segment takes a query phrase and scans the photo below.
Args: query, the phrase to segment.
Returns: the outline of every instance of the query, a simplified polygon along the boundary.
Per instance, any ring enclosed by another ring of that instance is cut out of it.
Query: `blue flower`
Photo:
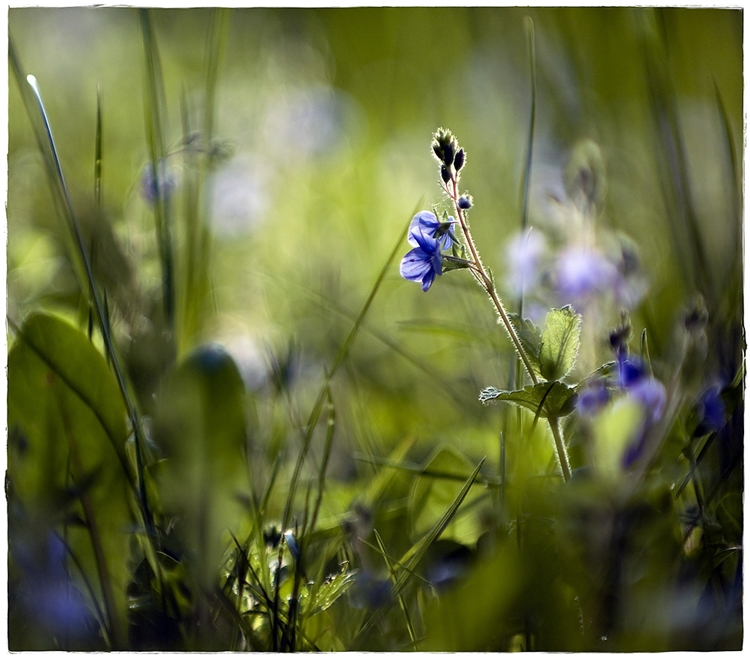
[[[147,162],[144,168],[141,181],[141,192],[144,199],[152,206],[159,197],[166,198],[171,195],[176,186],[177,182],[174,176],[164,160],[160,160],[158,166],[158,175],[155,176],[152,162]]]
[[[417,282],[421,282],[423,291],[428,291],[436,276],[442,274],[442,260],[441,245],[439,240],[424,233],[421,226],[417,224],[410,228],[409,237],[409,242],[417,247],[407,253],[401,261],[400,272],[405,279]]]
[[[725,406],[720,394],[721,390],[721,386],[713,386],[705,391],[698,402],[697,408],[699,413],[700,421],[698,427],[694,430],[694,435],[701,435],[717,431],[724,426]]]
[[[599,252],[593,249],[574,247],[566,250],[559,257],[556,264],[556,282],[557,292],[565,303],[584,304],[595,295],[604,293],[612,289],[618,281],[619,274],[615,265]]]
[[[450,248],[455,240],[455,236],[453,230],[454,217],[449,217],[447,222],[440,222],[432,212],[427,211],[423,211],[416,214],[410,223],[408,242],[414,246],[419,246],[413,234],[416,230],[428,236],[437,239],[440,244],[442,250],[446,250]]]
[[[639,358],[628,358],[621,354],[618,358],[618,383],[631,397],[639,403],[646,413],[646,419],[648,423],[658,422],[662,418],[666,402],[666,392],[664,386],[657,380],[651,376],[647,375],[645,365]]]
[[[662,418],[666,403],[666,392],[664,386],[658,381],[650,376],[642,379],[627,389],[630,396],[639,403],[646,413],[647,423],[657,422]]]
[[[644,378],[645,374],[645,368],[643,363],[638,359],[627,358],[626,353],[619,352],[617,360],[618,370],[618,385],[623,388],[628,388],[634,385]]]
[[[587,417],[592,417],[607,404],[610,398],[610,392],[602,381],[597,381],[579,393],[576,403],[576,409],[580,415]]]
[[[666,404],[666,391],[663,385],[653,377],[648,375],[643,361],[637,358],[628,358],[625,352],[620,352],[617,357],[618,369],[618,384],[627,394],[630,398],[637,402],[644,412],[643,421],[634,439],[624,453],[622,461],[623,467],[627,468],[642,456],[647,440],[649,429],[662,418]]]

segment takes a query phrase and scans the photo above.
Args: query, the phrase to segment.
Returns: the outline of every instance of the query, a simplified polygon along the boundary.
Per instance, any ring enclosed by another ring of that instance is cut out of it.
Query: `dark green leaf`
[[[575,389],[557,381],[539,383],[535,385],[529,385],[520,390],[506,391],[491,387],[486,388],[481,391],[479,399],[484,403],[495,401],[505,401],[527,409],[545,418],[550,416],[555,417],[562,417],[572,412]]]
[[[128,528],[133,524],[129,502],[130,484],[125,455],[127,432],[125,408],[117,384],[104,359],[84,334],[57,317],[36,313],[25,322],[8,356],[8,420],[11,436],[8,453],[8,477],[13,498],[21,505],[29,524],[44,527],[43,531],[61,531],[67,517],[83,519],[65,526],[65,540],[82,569],[71,566],[70,571],[81,591],[89,591],[84,582],[90,583],[95,599],[91,603],[105,610],[112,646],[122,645],[127,607],[126,587],[130,577]]]
[[[246,491],[248,482],[245,455],[245,423],[243,406],[244,386],[236,365],[226,351],[217,344],[196,349],[172,374],[158,398],[154,421],[154,437],[166,457],[158,472],[158,484],[163,510],[180,518],[177,531],[190,558],[185,564],[193,579],[201,586],[210,587],[220,564],[225,548],[230,545],[227,529],[235,531],[240,509],[238,501],[239,494]]]

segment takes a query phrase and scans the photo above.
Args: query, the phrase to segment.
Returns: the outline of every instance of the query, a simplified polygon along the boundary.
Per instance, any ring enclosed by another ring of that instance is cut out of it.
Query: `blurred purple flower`
[[[546,250],[546,241],[541,233],[530,229],[515,236],[506,245],[506,256],[508,265],[507,284],[512,293],[519,297],[533,287],[539,278],[541,262]]]
[[[710,388],[705,391],[699,400],[697,409],[701,420],[695,430],[694,435],[701,435],[718,431],[724,425],[725,415],[725,406],[721,396],[721,386],[716,385]]]
[[[610,398],[610,393],[602,381],[597,381],[592,384],[579,393],[576,403],[576,409],[580,415],[587,417],[592,417],[607,404]]]
[[[639,403],[646,413],[648,424],[657,422],[662,418],[666,404],[666,392],[664,386],[658,381],[651,377],[646,377],[635,383],[627,388],[628,394]]]
[[[154,170],[152,162],[148,161],[144,167],[141,182],[141,192],[144,199],[152,206],[160,196],[162,198],[167,198],[175,188],[177,183],[175,178],[164,160],[160,160],[158,167],[158,175],[154,175]]]
[[[628,358],[623,355],[618,357],[618,383],[644,410],[646,414],[646,420],[649,424],[660,420],[663,414],[666,403],[666,392],[664,386],[654,378],[646,373],[645,364],[638,358]]]
[[[409,243],[417,246],[407,253],[401,261],[400,272],[405,279],[417,282],[421,282],[423,291],[428,291],[436,276],[442,274],[442,257],[440,241],[424,233],[422,227],[418,224],[411,227],[409,233]]]
[[[577,247],[571,247],[560,254],[557,260],[555,269],[557,291],[563,302],[575,304],[585,304],[592,296],[605,292],[614,288],[618,279],[618,271],[615,265],[597,250]]]
[[[648,374],[644,362],[638,358],[628,358],[625,353],[620,353],[617,358],[618,366],[618,383],[632,399],[638,403],[643,410],[644,416],[641,426],[634,439],[624,453],[622,463],[626,469],[642,456],[649,429],[663,417],[666,404],[666,390],[660,382]]]
[[[65,632],[71,635],[79,635],[87,631],[87,626],[93,619],[82,594],[71,582],[68,576],[66,566],[66,549],[61,539],[52,531],[37,545],[24,545],[26,549],[12,550],[24,576],[24,582],[20,592],[20,599],[36,621],[54,633]]]
[[[623,388],[627,388],[633,385],[642,379],[645,375],[645,368],[643,362],[639,359],[627,358],[627,350],[618,352],[617,362],[618,370],[618,385]]]
[[[449,217],[448,222],[440,222],[432,212],[426,211],[422,211],[415,215],[412,220],[410,225],[408,239],[409,243],[413,246],[419,246],[417,241],[412,234],[417,229],[427,236],[435,238],[440,244],[441,250],[446,250],[450,248],[455,240],[455,236],[453,230],[453,217]]]

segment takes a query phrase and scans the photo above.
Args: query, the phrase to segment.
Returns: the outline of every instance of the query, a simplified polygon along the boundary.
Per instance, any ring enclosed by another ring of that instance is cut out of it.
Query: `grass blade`
[[[96,132],[95,145],[94,180],[94,192],[95,204],[98,218],[101,218],[102,205],[101,200],[102,187],[101,183],[102,175],[102,120],[100,87],[97,86]]]
[[[157,44],[154,36],[150,10],[142,8],[139,12],[145,54],[146,74],[146,124],[154,185],[154,209],[157,241],[159,250],[162,273],[163,306],[168,327],[174,338],[174,312],[175,308],[174,289],[174,262],[170,198],[160,181],[166,170],[163,128],[163,118],[165,105],[161,67]]]
[[[347,337],[339,350],[332,366],[326,377],[309,417],[301,450],[297,460],[292,478],[282,521],[282,532],[287,531],[291,510],[302,465],[308,452],[314,430],[318,423],[324,402],[328,393],[329,385],[349,351],[353,343],[390,266],[401,248],[408,224],[399,235],[392,250],[378,275],[374,284]]]
[[[404,616],[404,619],[410,639],[412,645],[416,645],[417,641],[416,635],[409,611],[403,596],[399,593],[397,597],[400,607]],[[396,578],[396,570],[391,559],[388,554],[384,543],[377,530],[372,530],[389,572],[391,578],[395,586]]]
[[[459,493],[447,510],[426,535],[409,549],[399,562],[403,567],[395,582],[391,597],[396,598],[403,590],[429,548],[440,536],[455,515],[479,474],[486,459],[484,456],[467,480]],[[355,637],[355,641],[371,628],[383,612],[383,606],[371,615],[358,631]]]

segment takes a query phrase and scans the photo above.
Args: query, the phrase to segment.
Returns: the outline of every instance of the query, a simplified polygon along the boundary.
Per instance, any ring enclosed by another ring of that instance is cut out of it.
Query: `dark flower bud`
[[[465,152],[462,147],[456,154],[453,163],[457,172],[463,167],[465,160]]]
[[[472,206],[472,198],[466,195],[464,195],[459,198],[458,203],[459,208],[463,210],[469,210]]]
[[[442,165],[440,171],[442,179],[446,184],[449,182],[451,178],[447,168],[445,165]]]
[[[433,143],[432,146],[433,152],[437,159],[441,162],[442,162],[444,158],[442,146],[441,145],[437,143]]]
[[[452,143],[448,141],[444,146],[443,150],[444,156],[443,160],[446,166],[450,166],[454,161],[454,151]]]
[[[623,315],[622,320],[623,320],[622,324],[612,331],[609,336],[610,346],[616,354],[627,354],[627,344],[631,337],[632,331],[629,317]]]
[[[704,330],[708,322],[709,316],[704,300],[700,297],[697,297],[694,302],[692,308],[688,311],[684,317],[684,324],[686,329],[691,333],[698,333]]]

